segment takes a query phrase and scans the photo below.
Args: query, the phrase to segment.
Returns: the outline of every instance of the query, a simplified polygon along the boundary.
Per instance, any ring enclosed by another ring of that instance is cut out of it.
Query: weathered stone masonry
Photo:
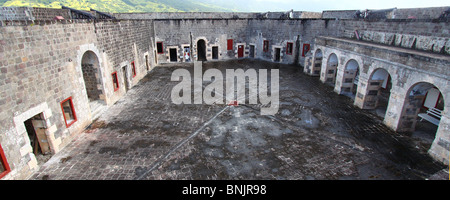
[[[358,63],[359,71],[359,78],[354,100],[354,105],[363,109],[372,109],[377,106],[371,102],[373,96],[370,91],[369,87],[373,87],[371,83],[375,82],[372,78],[375,72],[380,69],[384,69],[390,75],[392,82],[392,88],[390,92],[389,102],[384,119],[384,123],[395,131],[414,131],[415,124],[418,119],[417,115],[418,109],[422,106],[423,96],[418,107],[413,106],[410,102],[410,94],[413,89],[420,90],[414,87],[420,84],[431,84],[437,88],[441,93],[444,100],[450,98],[449,93],[449,79],[450,75],[448,69],[450,62],[449,56],[430,53],[396,47],[388,47],[381,45],[370,43],[351,40],[326,37],[317,37],[315,48],[323,53],[324,56],[322,60],[320,77],[322,82],[326,82],[326,74],[330,65],[326,62],[332,54],[337,55],[338,59],[337,73],[334,88],[335,91],[340,94],[345,93],[345,87],[350,87],[345,85],[346,66],[352,59]],[[448,102],[444,107],[435,139],[429,152],[432,156],[445,163],[448,163],[448,151],[450,142],[448,120]],[[414,109],[412,114],[408,114],[408,109]],[[350,84],[353,85],[353,78]]]
[[[38,167],[37,162],[30,145],[30,140],[23,124],[28,119],[38,114],[42,114],[46,124],[45,131],[52,153],[56,153],[68,143],[77,134],[92,122],[92,114],[87,93],[89,86],[96,87],[98,98],[108,105],[112,104],[125,94],[125,88],[123,84],[122,67],[128,70],[128,81],[130,87],[137,83],[146,73],[148,69],[146,65],[145,56],[151,54],[150,36],[152,32],[151,23],[143,21],[108,21],[96,22],[84,20],[58,22],[50,21],[37,21],[16,26],[7,26],[1,27],[1,75],[0,85],[2,97],[0,101],[1,134],[0,140],[11,170],[5,177],[23,179]],[[67,128],[62,113],[61,102],[71,96],[77,121]],[[82,67],[87,65],[96,71],[85,84]],[[117,72],[119,76],[119,90],[115,91],[111,83],[113,72]],[[131,65],[134,60],[136,74],[133,78]]]
[[[31,118],[41,120],[42,127],[38,129],[44,133],[52,154],[56,153],[91,123],[98,110],[97,105],[112,105],[118,100],[150,70],[157,64],[176,62],[192,62],[201,57],[199,48],[204,48],[205,59],[209,61],[246,58],[252,58],[284,63],[303,65],[305,73],[317,76],[324,82],[334,85],[335,91],[341,94],[355,90],[354,105],[364,109],[371,109],[378,103],[368,83],[379,81],[372,78],[379,67],[387,71],[393,81],[385,118],[386,125],[397,131],[412,131],[418,115],[409,115],[417,110],[410,98],[424,98],[409,95],[419,84],[428,83],[438,88],[445,100],[450,99],[449,76],[450,30],[447,15],[429,15],[434,9],[421,9],[415,19],[408,19],[413,11],[397,10],[379,13],[373,18],[360,18],[355,15],[356,11],[328,11],[321,13],[296,12],[280,13],[165,13],[113,14],[118,19],[74,19],[72,11],[64,9],[50,9],[46,12],[35,8],[11,8],[6,15],[1,15],[0,43],[0,144],[11,171],[1,173],[3,179],[24,179],[39,167],[24,122]],[[449,104],[445,103],[435,140],[429,152],[434,158],[448,164],[450,140]],[[346,79],[345,74],[351,60],[359,71],[357,87],[352,88],[355,76]],[[63,101],[71,99],[76,117],[63,113]],[[66,20],[54,20],[52,16],[63,16]],[[189,51],[190,60],[185,60],[185,50]],[[67,120],[72,118],[76,121],[68,125]],[[163,47],[159,54],[158,43]],[[440,8],[441,13],[449,8]],[[91,11],[94,16],[101,15]],[[331,74],[329,67],[334,67]]]

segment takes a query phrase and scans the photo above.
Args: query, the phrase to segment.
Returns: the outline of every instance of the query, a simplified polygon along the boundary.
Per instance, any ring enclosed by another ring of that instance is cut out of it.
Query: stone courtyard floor
[[[407,135],[396,133],[387,128],[376,114],[354,107],[350,98],[334,93],[331,87],[321,83],[318,78],[304,75],[301,67],[254,60],[237,60],[222,62],[207,62],[203,64],[203,71],[209,68],[216,68],[222,71],[228,68],[242,68],[269,69],[276,68],[280,70],[280,108],[276,115],[260,115],[260,105],[237,105],[239,106],[195,104],[187,105],[176,105],[171,102],[171,90],[178,82],[169,81],[173,70],[183,68],[193,71],[193,64],[178,65],[165,65],[155,68],[121,99],[109,108],[92,124],[63,149],[48,161],[40,166],[40,170],[29,179],[72,180],[127,180],[131,179],[154,180],[205,179],[209,180],[236,179],[364,179],[374,180],[381,179],[448,179],[448,167],[435,162],[426,152],[428,148]]]

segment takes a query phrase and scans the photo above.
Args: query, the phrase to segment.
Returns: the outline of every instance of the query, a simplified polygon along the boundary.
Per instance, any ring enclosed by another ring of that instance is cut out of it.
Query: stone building
[[[210,61],[246,58],[301,65],[306,73],[312,76],[318,76],[323,83],[333,85],[335,92],[354,98],[354,105],[362,109],[375,109],[383,107],[384,124],[396,131],[413,131],[418,120],[423,119],[431,122],[438,126],[435,139],[428,153],[434,158],[448,165],[450,144],[450,105],[444,101],[450,99],[450,55],[449,7],[412,9],[399,9],[352,11],[326,11],[319,13],[295,11],[283,12],[253,13],[126,13],[108,14],[93,10],[81,11],[68,8],[61,9],[21,8],[0,8],[0,158],[0,179],[24,179],[39,168],[38,154],[55,154],[88,126],[102,111],[117,101],[155,66],[166,63],[192,62],[197,60]]]

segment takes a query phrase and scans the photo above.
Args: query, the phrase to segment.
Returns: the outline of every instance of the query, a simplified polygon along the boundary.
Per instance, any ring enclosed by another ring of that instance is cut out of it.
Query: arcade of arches
[[[407,62],[416,66],[409,67],[395,59],[395,54],[405,53],[395,49],[382,56],[375,51],[368,51],[367,48],[377,48],[386,51],[384,47],[371,44],[355,44],[351,41],[331,38],[319,37],[315,41],[320,44],[315,47],[316,55],[315,63],[321,63],[320,71],[316,70],[313,74],[304,72],[311,75],[319,74],[322,82],[332,86],[335,92],[353,98],[354,105],[362,109],[366,109],[383,118],[385,125],[398,132],[418,137],[429,147],[428,153],[435,158],[447,163],[449,158],[450,137],[448,128],[449,122],[448,110],[450,106],[445,100],[450,99],[449,92],[448,77],[436,75],[432,70],[423,70],[421,64],[435,67],[434,63],[423,63],[423,59]],[[321,41],[332,41],[350,43],[357,46],[356,51],[349,51],[344,48],[320,45]],[[408,51],[413,55],[418,55],[413,51]],[[423,55],[419,55],[427,58],[436,59]]]

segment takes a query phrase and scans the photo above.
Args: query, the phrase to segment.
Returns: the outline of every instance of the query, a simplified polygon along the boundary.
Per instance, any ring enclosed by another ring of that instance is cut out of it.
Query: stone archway
[[[101,61],[98,55],[98,51],[94,50],[88,49],[82,55],[80,59],[81,70],[83,77],[85,87],[91,113],[92,118],[94,119],[99,116],[102,110],[106,109],[106,100],[104,90],[101,70]]]
[[[427,113],[428,110],[433,109],[437,109],[442,112],[445,106],[445,103],[441,91],[434,85],[430,83],[426,82],[418,82],[411,86],[406,94],[405,101],[402,112],[401,119],[399,123],[398,132],[411,132],[415,130],[418,121],[421,120],[420,113]],[[422,117],[422,119],[431,123],[435,123],[435,125],[438,125],[440,120],[432,120],[438,118],[430,114],[434,118],[425,119],[429,117]]]
[[[92,51],[87,50],[83,55],[81,61],[81,67],[83,75],[84,82],[88,98],[90,102],[93,101],[100,100],[100,95],[103,93],[101,89],[101,82],[99,69],[100,67],[99,61],[97,55]]]
[[[325,78],[324,81],[324,83],[330,84],[334,86],[336,81],[336,77],[338,64],[338,58],[336,54],[335,53],[331,53],[328,57],[326,65],[326,68],[323,73]]]
[[[382,68],[376,68],[370,76],[367,84],[365,84],[366,86],[365,94],[363,98],[363,104],[362,109],[374,109],[375,113],[381,117],[385,116],[389,101],[390,95],[390,91],[392,88],[392,80],[391,76],[387,70]]]
[[[344,70],[344,71],[340,80],[342,81],[340,84],[340,90],[339,94],[347,95],[348,96],[352,98],[354,98],[357,90],[359,79],[359,75],[360,71],[359,68],[359,64],[356,60],[352,59],[350,59],[346,64]]]
[[[448,160],[449,152],[448,147],[450,145],[447,141],[449,136],[445,130],[448,117],[445,115],[446,111],[445,108],[448,107],[445,103],[444,96],[441,89],[437,88],[434,84],[427,82],[417,82],[408,89],[406,94],[397,131],[402,132],[408,132],[414,138],[419,140],[425,147],[429,148],[429,153],[434,157],[448,164]]]
[[[320,76],[322,64],[323,54],[321,49],[317,49],[314,54],[312,70],[311,69],[312,75],[313,76]]]

